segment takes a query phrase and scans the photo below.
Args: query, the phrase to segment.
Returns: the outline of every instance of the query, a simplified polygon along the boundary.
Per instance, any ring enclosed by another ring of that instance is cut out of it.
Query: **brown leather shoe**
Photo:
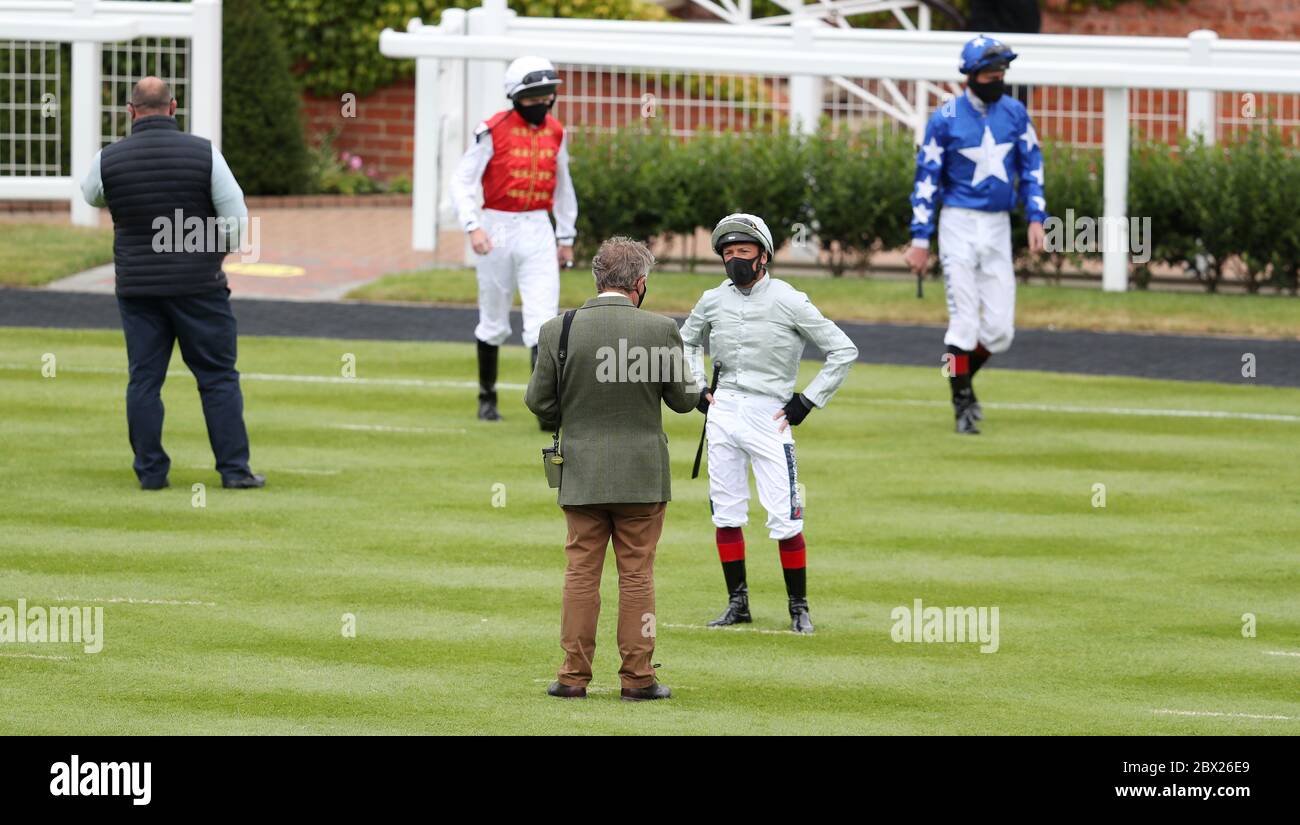
[[[649,686],[642,688],[621,688],[621,697],[622,701],[647,701],[671,698],[671,690],[666,686],[656,682]]]
[[[556,681],[551,684],[547,690],[547,694],[554,697],[569,699],[585,699],[587,694],[586,688],[577,686],[569,686]]]

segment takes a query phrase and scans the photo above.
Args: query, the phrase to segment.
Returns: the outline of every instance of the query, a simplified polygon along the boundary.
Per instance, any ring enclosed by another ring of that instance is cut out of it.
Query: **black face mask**
[[[648,288],[648,284],[643,283],[641,290],[637,293],[638,297],[636,306],[639,308],[643,305]]]
[[[749,259],[734,257],[724,263],[728,278],[738,287],[747,287],[757,279],[760,269],[757,257]]]
[[[978,82],[972,77],[968,82],[968,86],[975,95],[979,99],[986,104],[991,104],[995,102],[1003,96],[1006,90],[1005,80],[998,80],[985,83]]]
[[[519,113],[522,118],[532,125],[539,126],[543,123],[551,107],[551,103],[542,103],[525,106],[521,105],[518,101],[514,101],[514,110]]]

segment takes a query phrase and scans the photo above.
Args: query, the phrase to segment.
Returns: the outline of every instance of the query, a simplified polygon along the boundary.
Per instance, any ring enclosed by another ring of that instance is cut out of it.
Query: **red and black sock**
[[[746,584],[745,557],[745,545],[742,527],[717,527],[716,532],[716,542],[729,596],[733,595]]]
[[[958,401],[963,396],[969,394],[971,386],[971,369],[972,353],[952,345],[947,346],[950,385],[954,402]]]
[[[790,538],[779,540],[779,551],[788,597],[793,598],[806,598],[806,547],[803,534],[800,533]]]
[[[970,362],[970,374],[972,378],[989,359],[992,353],[982,344],[977,344],[976,349],[971,353]]]

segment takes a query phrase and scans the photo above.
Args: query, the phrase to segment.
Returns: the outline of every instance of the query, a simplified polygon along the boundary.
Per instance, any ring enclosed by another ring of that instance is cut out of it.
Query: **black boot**
[[[495,389],[498,370],[499,347],[491,345],[479,340],[477,344],[477,354],[480,391],[478,397],[479,402],[478,419],[486,421],[500,421],[501,417],[497,408],[497,395]]]
[[[729,602],[722,614],[716,619],[708,623],[708,627],[722,627],[736,624],[752,622],[752,617],[749,609],[747,585],[742,581],[738,586],[731,590]]]
[[[502,417],[499,412],[497,406],[497,394],[494,392],[480,392],[478,397],[479,403],[478,416],[479,420],[493,422],[500,421]]]
[[[955,420],[955,431],[959,434],[977,434],[981,433],[976,423],[980,420],[977,416],[978,406],[972,389],[968,387],[954,395],[953,401]]]
[[[813,634],[814,628],[810,618],[807,599],[803,597],[790,597],[789,602],[789,612],[792,620],[791,627],[792,632],[803,634]]]
[[[971,382],[970,365],[970,353],[949,344],[950,365],[951,373],[949,378],[955,417],[955,431],[960,434],[978,434],[977,419],[972,411],[977,407]]]

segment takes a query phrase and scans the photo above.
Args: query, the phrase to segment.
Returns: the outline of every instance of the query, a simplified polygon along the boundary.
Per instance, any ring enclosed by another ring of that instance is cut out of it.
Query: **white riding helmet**
[[[770,230],[762,218],[746,213],[733,213],[720,220],[711,234],[711,245],[716,254],[722,255],[722,249],[725,245],[742,242],[756,243],[767,253],[769,262],[774,256],[773,240]]]
[[[507,97],[512,100],[520,96],[542,96],[553,93],[562,81],[552,63],[545,58],[534,56],[525,56],[516,59],[509,64],[504,75],[504,89]]]

